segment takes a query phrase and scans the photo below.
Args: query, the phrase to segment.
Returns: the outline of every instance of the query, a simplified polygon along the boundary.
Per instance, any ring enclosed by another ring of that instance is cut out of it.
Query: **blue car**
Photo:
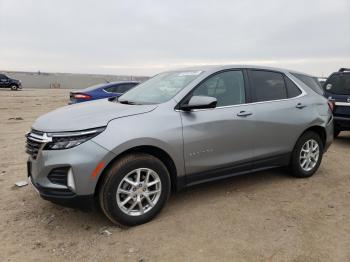
[[[140,83],[136,81],[123,81],[119,82],[112,82],[100,84],[83,89],[78,90],[70,92],[70,100],[69,104],[73,104],[83,102],[94,100],[120,96],[124,93],[128,91]]]

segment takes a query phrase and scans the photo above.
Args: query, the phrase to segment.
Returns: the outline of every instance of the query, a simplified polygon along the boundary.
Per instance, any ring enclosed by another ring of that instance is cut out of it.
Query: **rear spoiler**
[[[342,72],[349,71],[350,73],[350,68],[340,68],[338,72]]]

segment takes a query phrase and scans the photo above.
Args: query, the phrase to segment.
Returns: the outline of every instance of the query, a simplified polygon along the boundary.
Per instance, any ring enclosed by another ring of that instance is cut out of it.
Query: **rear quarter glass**
[[[318,94],[324,96],[324,91],[321,86],[317,78],[302,74],[296,73],[292,73],[292,75],[311,89]]]

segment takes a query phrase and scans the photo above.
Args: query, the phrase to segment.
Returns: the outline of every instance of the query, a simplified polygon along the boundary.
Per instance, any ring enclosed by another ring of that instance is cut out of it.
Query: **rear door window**
[[[105,91],[113,93],[124,93],[128,91],[132,88],[138,84],[134,83],[127,83],[125,84],[119,84],[111,87],[105,88]]]
[[[257,70],[250,70],[249,73],[251,81],[253,94],[253,102],[271,101],[275,100],[286,99],[287,97],[287,90],[285,84],[284,78],[282,74],[277,72]]]
[[[330,93],[338,95],[350,95],[350,74],[335,74],[331,76],[330,77],[327,81],[325,86],[325,90]]]
[[[129,83],[127,84],[122,84],[118,86],[117,93],[124,93],[128,91],[132,88],[138,84],[134,83]]]
[[[294,73],[292,73],[292,75],[299,79],[302,82],[310,88],[317,93],[321,95],[324,95],[324,92],[317,78],[308,76],[306,75]]]
[[[103,89],[107,92],[114,93],[117,87],[118,86],[111,86]]]

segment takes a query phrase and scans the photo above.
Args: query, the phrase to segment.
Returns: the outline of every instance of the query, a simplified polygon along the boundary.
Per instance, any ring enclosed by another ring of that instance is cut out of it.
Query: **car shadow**
[[[0,92],[16,92],[23,91],[23,89],[13,90],[12,90],[9,88],[0,88]]]

